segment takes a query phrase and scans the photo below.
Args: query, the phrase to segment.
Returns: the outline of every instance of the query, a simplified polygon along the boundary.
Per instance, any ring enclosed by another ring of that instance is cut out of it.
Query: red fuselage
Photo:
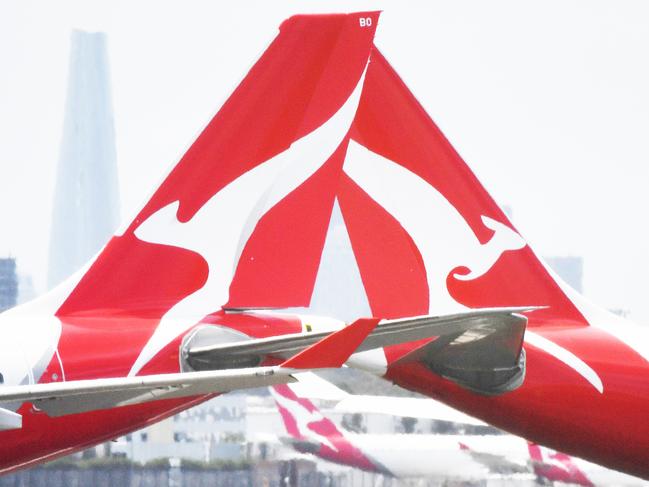
[[[420,364],[397,365],[388,369],[387,378],[406,388],[434,397],[512,433],[561,451],[644,478],[649,478],[649,463],[646,458],[649,447],[649,425],[645,419],[649,402],[649,364],[630,349],[594,327],[579,327],[537,330],[557,343],[565,344],[598,373],[603,383],[602,393],[567,365],[534,346],[526,345],[527,366],[524,384],[515,391],[496,397],[488,397],[475,394],[439,377]]]

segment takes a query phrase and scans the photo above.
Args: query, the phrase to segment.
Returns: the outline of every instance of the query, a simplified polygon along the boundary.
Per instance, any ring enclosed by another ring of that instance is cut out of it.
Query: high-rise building
[[[110,90],[106,34],[73,31],[71,38],[71,49],[65,115],[54,199],[49,259],[48,287],[53,287],[84,265],[108,240],[117,228],[119,216],[118,184],[112,104]]]
[[[19,273],[17,277],[18,279],[18,291],[17,304],[21,304],[29,301],[35,298],[37,295],[33,280],[31,276]]]
[[[17,302],[18,290],[18,281],[16,271],[16,263],[15,258],[0,258],[0,312],[15,306]]]

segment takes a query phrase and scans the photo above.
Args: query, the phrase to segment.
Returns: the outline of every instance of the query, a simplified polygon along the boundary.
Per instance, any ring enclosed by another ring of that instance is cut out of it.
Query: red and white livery
[[[285,426],[288,437],[281,440],[299,452],[314,455],[327,461],[371,472],[402,478],[424,477],[458,481],[503,480],[525,482],[536,478],[540,484],[564,483],[586,487],[601,486],[634,486],[645,485],[641,480],[529,442],[521,438],[495,431],[487,432],[484,423],[433,400],[416,398],[350,395],[312,374],[300,374],[298,383],[277,385],[270,388]],[[424,418],[451,423],[458,427],[475,431],[477,425],[483,434],[439,434],[419,433],[405,434],[364,432],[352,433],[340,427],[314,404],[311,397],[326,399],[327,404],[333,403],[332,412],[389,414],[403,417]]]
[[[562,451],[648,478],[649,427],[644,419],[649,398],[649,333],[589,304],[560,282],[541,262],[470,171],[373,43],[380,15],[376,11],[350,14],[291,17],[281,25],[278,36],[135,218],[113,237],[83,272],[38,301],[0,315],[0,428],[0,471],[7,471],[83,448],[157,421],[220,391],[292,380],[291,369],[281,363],[343,326],[334,319],[313,330],[307,318],[261,310],[265,308],[309,307],[334,202],[340,209],[374,320],[357,322],[353,333],[368,334],[356,349],[344,348],[336,360],[314,360],[322,348],[297,361],[301,369],[336,365],[357,349],[349,364],[371,370],[409,388],[428,394],[497,426]]]

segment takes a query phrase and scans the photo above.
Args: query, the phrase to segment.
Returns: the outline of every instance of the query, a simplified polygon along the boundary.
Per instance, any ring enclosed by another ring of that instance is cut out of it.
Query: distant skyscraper
[[[547,264],[568,284],[577,291],[581,293],[583,290],[582,280],[583,280],[583,257],[563,256],[565,257],[545,257]]]
[[[35,298],[37,294],[35,289],[33,280],[31,276],[22,274],[18,274],[18,291],[17,304],[21,304],[29,301]]]
[[[18,281],[16,271],[16,262],[14,258],[0,258],[0,312],[10,308],[16,305],[18,293]]]
[[[85,264],[108,240],[117,228],[119,216],[119,203],[114,130],[109,78],[108,60],[105,34],[74,31],[71,37],[71,50],[65,116],[53,208],[49,261],[48,287],[52,288]]]

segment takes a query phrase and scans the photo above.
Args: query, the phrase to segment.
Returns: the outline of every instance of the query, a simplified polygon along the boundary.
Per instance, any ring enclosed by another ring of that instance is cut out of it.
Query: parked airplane
[[[334,196],[333,182],[339,177],[349,133],[361,100],[378,16],[377,12],[346,15],[298,16],[285,21],[273,43],[132,222],[119,231],[86,269],[42,298],[0,315],[0,472],[6,472],[79,450],[163,419],[223,391],[290,382],[296,370],[340,366],[355,352],[349,363],[370,368],[383,346],[474,330],[476,339],[495,334],[494,339],[519,350],[526,320],[521,307],[461,311],[444,317],[439,314],[387,320],[360,319],[345,328],[343,322],[259,309],[266,306],[307,305]],[[489,364],[483,372],[495,372]]]
[[[275,400],[288,434],[282,441],[301,453],[313,454],[325,460],[372,472],[398,477],[435,477],[460,480],[482,480],[488,478],[530,480],[535,478],[541,484],[563,483],[591,487],[598,485],[636,486],[645,484],[642,480],[548,449],[514,436],[501,434],[475,418],[465,415],[431,399],[396,397],[351,395],[313,374],[299,374],[299,382],[273,386],[269,388]],[[469,430],[469,433],[431,434],[391,434],[353,433],[339,427],[311,402],[315,397],[335,402],[331,410],[340,413],[382,413],[404,417],[425,418],[451,423],[458,430]]]
[[[464,436],[452,435],[385,434],[356,434],[344,431],[326,416],[306,397],[283,385],[270,388],[288,434],[282,441],[301,453],[310,453],[330,462],[351,466],[365,471],[398,477],[436,477],[448,479],[480,480],[486,477],[488,471],[459,448],[459,442]],[[438,403],[427,401],[420,409],[431,415],[441,408],[440,417],[467,418],[468,424],[481,423]],[[390,398],[374,397],[367,403],[374,412],[386,402],[389,411],[391,401],[405,398]],[[336,400],[341,410],[345,410],[346,394],[341,392]],[[413,404],[411,400],[404,408],[409,411]],[[528,472],[523,463],[519,471]],[[507,441],[513,437],[501,436]]]
[[[291,436],[282,440],[301,453],[311,453],[321,458],[335,463],[347,465],[367,471],[400,477],[438,477],[443,478],[482,479],[487,475],[484,469],[458,448],[459,436],[422,435],[381,435],[344,433],[306,399],[296,397],[291,390],[283,387],[276,387],[273,393],[288,433]]]
[[[367,12],[344,15],[296,16],[284,22],[275,40],[134,220],[116,235],[82,274],[37,302],[1,315],[0,368],[4,382],[0,395],[3,426],[14,430],[0,432],[0,469],[6,470],[79,449],[153,422],[205,398],[204,393],[290,380],[289,363],[272,367],[343,325],[335,320],[319,321],[253,310],[270,307],[309,307],[334,201],[341,210],[373,316],[386,319],[363,343],[349,363],[436,398],[506,430],[562,451],[649,479],[649,426],[645,420],[649,394],[649,330],[638,328],[585,302],[546,268],[473,175],[372,42],[380,14]],[[317,361],[312,350],[300,366],[315,369],[340,361]],[[538,306],[528,320],[519,313]]]

